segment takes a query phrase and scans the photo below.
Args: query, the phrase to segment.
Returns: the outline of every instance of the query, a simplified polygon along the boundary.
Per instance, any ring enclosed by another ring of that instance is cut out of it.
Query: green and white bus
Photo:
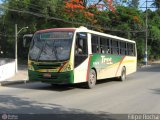
[[[90,30],[84,27],[80,27],[78,28],[56,28],[37,31],[34,35],[31,42],[30,46],[28,64],[28,73],[30,81],[39,81],[52,84],[59,84],[78,83],[85,82],[88,88],[93,88],[95,85],[97,80],[109,78],[116,77],[123,81],[126,79],[126,75],[136,72],[137,66],[137,58],[136,45],[135,41],[130,40],[115,36],[103,33]]]

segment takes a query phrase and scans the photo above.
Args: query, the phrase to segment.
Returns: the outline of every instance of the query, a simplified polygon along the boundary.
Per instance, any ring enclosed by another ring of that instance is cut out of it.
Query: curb
[[[150,64],[149,65],[145,65],[139,67],[141,68],[147,68],[153,66]]]
[[[18,84],[23,84],[24,83],[25,84],[29,82],[28,80],[16,80],[14,81],[2,81],[0,82],[0,86],[2,86],[13,85]]]

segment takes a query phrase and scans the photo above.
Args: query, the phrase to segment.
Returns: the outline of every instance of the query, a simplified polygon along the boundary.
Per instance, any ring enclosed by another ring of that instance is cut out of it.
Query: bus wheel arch
[[[94,68],[90,68],[93,69],[95,71],[96,75],[96,80],[97,78],[97,72],[96,68],[92,67]]]
[[[92,89],[96,84],[97,78],[97,72],[95,68],[91,68],[93,69],[90,69],[87,82],[86,81],[86,86],[88,89]]]
[[[120,81],[125,81],[126,79],[126,67],[124,65],[121,70],[121,74],[119,78]]]

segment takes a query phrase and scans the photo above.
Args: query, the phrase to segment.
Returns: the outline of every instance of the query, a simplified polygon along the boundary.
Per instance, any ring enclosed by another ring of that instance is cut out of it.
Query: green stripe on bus
[[[101,69],[108,67],[121,61],[124,56],[110,55],[97,54],[93,54],[91,58],[90,67],[93,68],[93,67]]]

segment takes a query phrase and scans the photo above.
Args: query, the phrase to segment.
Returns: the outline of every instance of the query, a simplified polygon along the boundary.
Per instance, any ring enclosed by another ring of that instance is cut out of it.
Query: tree
[[[7,35],[5,38],[5,39],[7,42],[7,44],[5,45],[7,48],[8,53],[12,53],[12,57],[14,57],[14,55],[12,51],[14,51],[14,25],[17,24],[18,24],[18,30],[22,28],[23,27],[27,26],[29,27],[28,31],[23,30],[18,36],[19,40],[18,41],[18,51],[24,51],[24,49],[22,43],[22,38],[23,34],[28,33],[33,33],[38,30],[48,28],[57,26],[55,25],[57,24],[53,21],[52,21],[49,19],[51,15],[55,15],[56,14],[57,4],[62,0],[46,0],[48,1],[41,0],[37,1],[33,0],[5,0],[3,6],[8,9],[3,12],[4,20],[3,26],[5,26],[5,30]],[[25,56],[19,53],[18,53],[19,55],[17,56],[21,57]],[[9,56],[11,55],[7,55],[5,56]],[[3,43],[5,43],[4,40]],[[27,55],[26,56],[27,58]]]
[[[155,3],[151,4],[159,9],[160,9],[160,0],[154,0],[154,2]]]
[[[160,55],[159,45],[160,47],[160,21],[159,17],[160,13],[159,15],[159,10],[155,11],[149,11],[149,16],[147,17],[149,17],[148,21],[149,29],[149,35],[148,39],[149,37],[148,43],[149,41],[149,45],[151,48],[151,52],[152,58],[155,58],[160,57],[159,53]]]
[[[67,17],[73,21],[76,21],[80,23],[88,23],[93,24],[92,20],[93,22],[94,20],[94,15],[91,11],[95,8],[93,7],[95,6],[89,7],[84,6],[84,4],[82,0],[71,0],[68,2],[69,1],[65,2],[65,12],[67,13],[69,17]]]
[[[132,7],[138,9],[139,4],[139,0],[131,0],[128,4],[129,7]]]

